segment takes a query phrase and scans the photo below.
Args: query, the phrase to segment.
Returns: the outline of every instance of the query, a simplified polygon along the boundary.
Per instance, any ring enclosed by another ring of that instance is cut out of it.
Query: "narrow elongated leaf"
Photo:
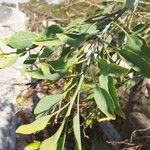
[[[126,62],[128,64],[136,71],[142,74],[147,77],[150,77],[150,62],[146,60],[137,54],[132,51],[127,49],[122,49],[124,50],[120,50],[119,52],[122,57]]]
[[[77,142],[78,149],[81,150],[82,150],[81,145],[81,139],[80,126],[79,113],[79,112],[74,116],[73,121],[73,127],[75,138]]]
[[[30,134],[40,131],[44,129],[48,123],[51,117],[51,115],[47,115],[49,116],[46,116],[39,118],[33,122],[32,123],[20,126],[16,131],[16,133],[25,134]]]
[[[60,95],[50,95],[45,97],[41,99],[34,110],[34,114],[38,114],[48,110],[51,108],[63,99],[63,95],[59,94]]]
[[[65,135],[59,139],[59,140],[57,144],[57,150],[64,150],[66,137],[66,132]]]
[[[37,35],[31,32],[27,31],[20,31],[15,33],[10,37],[10,38],[7,43],[8,45],[14,48],[18,49],[22,49],[31,48],[33,44],[33,42],[37,37]]]
[[[140,33],[144,31],[145,29],[145,24],[139,24],[135,26],[132,30],[133,32]]]
[[[102,59],[99,59],[99,67],[101,71],[101,74],[104,75],[112,76],[119,77],[122,75],[126,74],[128,70],[127,69],[122,67],[115,64],[108,64],[106,60]]]
[[[113,110],[110,110],[110,108],[114,107],[109,105],[111,105],[110,102],[112,101],[111,98],[107,92],[107,91],[102,88],[98,86],[96,86],[94,93],[94,98],[97,105],[100,110],[110,119],[115,119],[115,115],[113,114]]]
[[[34,141],[34,142],[26,146],[24,150],[38,150],[40,147],[41,142],[39,141]]]
[[[43,141],[40,147],[40,150],[47,150],[48,148],[52,150],[57,150],[57,144],[58,142],[63,129],[64,128],[65,120],[64,120],[59,128],[55,134],[49,138]]]
[[[2,58],[2,60],[0,60],[0,68],[6,68],[11,66],[15,63],[18,58],[18,55],[7,55],[9,56],[4,56],[6,57]]]

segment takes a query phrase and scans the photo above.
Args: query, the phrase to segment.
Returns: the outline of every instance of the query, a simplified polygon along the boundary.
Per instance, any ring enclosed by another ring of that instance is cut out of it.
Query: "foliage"
[[[128,8],[133,10],[133,3],[127,3],[130,1],[127,0],[126,5],[121,9],[110,14],[102,15],[98,13],[95,15],[85,20],[77,19],[73,21],[65,27],[60,26],[56,24],[46,28],[41,34],[37,35],[27,31],[22,31],[14,34],[7,41],[7,45],[17,49],[15,56],[10,54],[11,59],[7,59],[7,64],[3,58],[0,67],[2,68],[7,67],[14,62],[17,58],[27,54],[28,56],[23,65],[23,72],[34,79],[38,83],[44,80],[50,83],[56,83],[63,79],[64,87],[60,94],[50,95],[46,96],[40,100],[34,110],[34,113],[36,117],[35,121],[29,124],[20,126],[16,132],[23,134],[33,134],[42,130],[54,120],[61,120],[61,123],[54,134],[40,143],[37,141],[28,146],[34,147],[30,149],[36,149],[45,150],[49,147],[53,150],[64,149],[68,132],[74,132],[75,139],[76,143],[75,147],[80,150],[82,149],[83,140],[87,138],[83,133],[88,126],[92,127],[95,123],[108,120],[115,120],[118,115],[125,118],[125,116],[120,106],[116,92],[118,85],[121,85],[132,78],[128,75],[133,75],[150,77],[150,48],[146,42],[141,36],[141,31],[143,31],[143,27],[139,29],[140,25],[137,25],[132,29],[123,26],[118,20],[124,13],[128,13]],[[2,52],[1,56],[9,57],[4,53]],[[122,63],[124,64],[128,64],[128,67],[123,67]],[[52,54],[58,54],[54,57]]]

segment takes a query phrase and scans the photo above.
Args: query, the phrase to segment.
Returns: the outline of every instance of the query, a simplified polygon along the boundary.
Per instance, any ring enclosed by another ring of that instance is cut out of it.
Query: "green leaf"
[[[132,51],[127,49],[122,49],[124,50],[120,50],[119,53],[126,62],[128,64],[136,71],[140,73],[149,78],[150,78],[150,62],[143,58],[139,55]]]
[[[45,97],[41,99],[34,110],[34,114],[38,114],[48,110],[50,109],[59,102],[63,99],[63,95],[59,94],[60,95],[50,95]]]
[[[26,146],[24,150],[38,150],[40,147],[41,142],[39,141],[34,141],[34,142]]]
[[[109,95],[106,90],[98,86],[96,86],[94,93],[94,98],[97,105],[100,110],[110,119],[115,119],[115,115],[113,113],[114,110],[111,110],[111,108],[113,108],[112,104],[112,100],[110,96]]]
[[[57,150],[64,150],[65,148],[64,149],[65,145],[66,136],[66,132],[65,135],[59,139],[58,143],[57,144]]]
[[[86,23],[84,22],[82,26],[80,28],[80,32],[83,33],[91,34],[95,34],[100,30],[97,30],[97,25],[96,24]]]
[[[51,68],[51,70],[56,71],[54,72],[65,73],[67,70],[67,63],[63,60],[65,59],[60,57],[59,59],[52,61],[50,61],[48,62]]]
[[[139,24],[135,26],[132,30],[133,32],[140,33],[144,31],[145,29],[145,24]]]
[[[59,128],[55,134],[49,138],[43,141],[40,147],[40,150],[47,150],[47,148],[50,148],[52,150],[57,150],[57,144],[60,138],[63,128],[64,128],[65,120],[64,120]]]
[[[6,68],[11,66],[15,63],[16,63],[17,58],[18,60],[18,55],[8,55],[0,58],[1,59],[0,62],[0,68]]]
[[[51,75],[50,70],[49,64],[45,63],[41,63],[40,66],[41,69],[46,78],[48,79],[50,75]]]
[[[103,75],[106,75],[116,77],[120,77],[121,75],[125,75],[128,71],[128,69],[122,67],[115,64],[108,64],[106,60],[102,59],[99,59],[98,64],[99,62],[99,67],[101,71],[102,76]]]
[[[111,105],[114,105],[114,112],[120,116],[124,118],[125,118],[125,116],[120,106],[118,97],[116,91],[113,81],[113,78],[109,76],[105,76],[101,75],[99,78],[100,83],[102,88],[104,88],[110,95],[113,101],[113,104]]]
[[[72,47],[79,47],[83,41],[84,42],[86,39],[86,34],[63,34],[59,33],[61,34],[57,34],[57,37],[63,42],[68,45]]]
[[[80,150],[82,150],[81,143],[81,137],[80,126],[79,113],[78,111],[77,114],[74,116],[73,121],[73,127],[75,138],[77,142],[78,148]]]
[[[55,38],[56,38],[56,34],[59,33],[63,33],[63,30],[59,25],[55,24],[56,25],[52,25],[46,28],[43,33],[42,32],[36,40],[37,41],[42,41],[49,40]]]
[[[140,56],[148,60],[146,61],[149,61],[150,59],[150,48],[147,44],[146,42],[142,37],[134,35],[131,35],[131,36],[127,38],[127,43],[126,41],[125,49],[127,49],[131,50]]]
[[[33,64],[36,60],[38,56],[38,54],[32,54],[28,56],[28,57],[24,62],[24,64]]]
[[[60,79],[61,75],[58,73],[51,74],[47,77],[45,76],[41,70],[36,70],[32,71],[28,71],[24,73],[27,75],[28,75],[33,78],[38,79],[45,79],[53,81],[55,81],[59,79]]]
[[[51,115],[47,115],[49,116],[46,116],[39,118],[33,122],[32,123],[20,126],[16,131],[16,133],[25,134],[30,134],[43,130],[47,125],[51,117]]]
[[[135,35],[130,35],[132,36],[127,37],[127,41],[125,47],[126,48],[136,52],[136,53],[141,54],[142,54],[141,47],[143,44],[141,40]]]
[[[126,2],[125,6],[129,9],[135,9],[137,7],[138,3],[139,0],[126,0]]]
[[[21,32],[17,32],[12,35],[9,39],[8,43],[7,44],[13,48],[20,49],[22,49],[31,48],[33,44],[33,41],[37,38],[36,34],[33,33],[28,31],[19,31]]]

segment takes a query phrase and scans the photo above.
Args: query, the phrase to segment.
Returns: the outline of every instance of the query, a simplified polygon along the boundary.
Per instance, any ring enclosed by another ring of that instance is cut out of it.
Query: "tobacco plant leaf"
[[[65,122],[65,118],[64,120],[55,134],[49,138],[48,138],[42,142],[39,150],[47,150],[48,148],[53,150],[57,150],[58,142],[60,138],[62,131],[64,127]]]
[[[101,75],[99,78],[99,81],[102,88],[103,88],[108,92],[112,99],[113,103],[112,105],[114,105],[114,113],[115,113],[122,117],[123,118],[125,118],[125,116],[120,106],[118,97],[116,91],[113,81],[113,78],[109,76],[105,76]]]
[[[101,72],[102,75],[106,75],[114,77],[120,77],[121,75],[125,75],[128,71],[128,69],[122,67],[115,64],[110,63],[112,64],[107,63],[107,61],[103,59],[99,59],[98,64],[99,62],[99,67],[101,71]]]
[[[61,94],[57,94],[59,95],[50,95],[45,97],[41,99],[37,105],[34,110],[34,114],[39,114],[46,111],[50,109],[55,105],[60,102],[63,98],[63,95]]]
[[[39,141],[35,141],[32,143],[27,145],[24,150],[38,150],[40,147],[41,142]]]
[[[113,109],[112,100],[110,96],[105,89],[102,88],[98,86],[96,86],[94,93],[94,98],[97,105],[100,110],[110,119],[115,119],[115,116],[113,112],[114,111]]]
[[[80,46],[82,42],[84,42],[86,39],[86,34],[73,34],[69,33],[71,34],[67,34],[59,33],[61,34],[57,34],[57,37],[63,42],[68,45],[72,47],[76,47],[76,48]]]
[[[29,71],[25,72],[25,74],[30,76],[31,78],[40,79],[44,79],[42,80],[46,79],[44,80],[48,79],[47,80],[55,81],[59,79],[60,79],[61,75],[59,73],[55,73],[48,75],[50,76],[45,76],[41,70],[32,70],[34,71]]]
[[[78,113],[74,116],[73,121],[73,127],[75,138],[77,142],[78,149],[81,150],[82,150],[81,143],[81,137],[80,126],[80,122],[79,118],[80,120],[79,116],[79,112],[76,112]]]
[[[37,41],[39,42],[40,41],[50,40],[56,38],[56,34],[59,33],[63,33],[63,30],[59,25],[55,24],[53,25],[52,25],[48,27],[40,34],[36,40]]]
[[[0,62],[0,67],[1,69],[6,68],[11,66],[15,63],[16,63],[17,60],[19,56],[17,55],[8,55],[0,58],[1,59]]]
[[[22,49],[31,48],[33,44],[33,42],[37,37],[37,35],[29,31],[21,31],[14,33],[9,39],[7,42],[7,44],[13,48],[18,49]]]
[[[142,74],[146,77],[150,78],[150,61],[148,61],[144,58],[136,53],[128,49],[123,49],[119,51],[119,53],[122,57],[124,61],[125,60],[128,65],[130,66],[136,71]]]
[[[22,125],[19,127],[18,128],[16,131],[16,133],[25,134],[30,134],[35,133],[44,129],[47,125],[51,117],[51,115],[47,115],[49,116],[44,116],[39,118],[33,122],[29,124],[23,125]]]

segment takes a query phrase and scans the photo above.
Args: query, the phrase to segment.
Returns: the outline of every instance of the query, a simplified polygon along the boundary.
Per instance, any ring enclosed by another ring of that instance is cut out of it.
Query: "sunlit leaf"
[[[51,117],[51,115],[47,115],[49,116],[46,116],[39,118],[33,122],[29,124],[23,125],[19,127],[18,128],[16,131],[16,133],[25,134],[30,134],[35,133],[44,129],[47,125]]]
[[[61,95],[50,95],[45,97],[41,99],[34,110],[34,114],[38,114],[48,110],[50,109],[59,102],[63,99],[63,95],[59,94]]]
[[[40,147],[41,142],[39,141],[35,141],[32,143],[27,145],[24,150],[38,150]]]
[[[7,44],[12,47],[18,49],[22,49],[31,48],[33,44],[33,42],[37,37],[37,35],[31,32],[27,31],[19,31],[21,32],[17,32],[12,35],[8,41]]]
[[[15,63],[19,56],[17,55],[6,55],[8,56],[1,57],[0,60],[0,68],[6,68],[11,66]]]
[[[40,147],[40,150],[47,150],[45,149],[49,148],[53,150],[57,150],[57,144],[60,138],[60,136],[64,127],[65,121],[66,120],[64,120],[59,128],[55,134],[49,138],[43,141]]]
[[[48,79],[50,75],[51,75],[50,70],[49,64],[45,63],[41,63],[40,66],[41,69],[46,78]]]
[[[79,112],[74,116],[73,121],[73,127],[75,138],[77,142],[78,149],[81,150],[82,150],[81,145],[81,139],[80,126],[79,113]]]

